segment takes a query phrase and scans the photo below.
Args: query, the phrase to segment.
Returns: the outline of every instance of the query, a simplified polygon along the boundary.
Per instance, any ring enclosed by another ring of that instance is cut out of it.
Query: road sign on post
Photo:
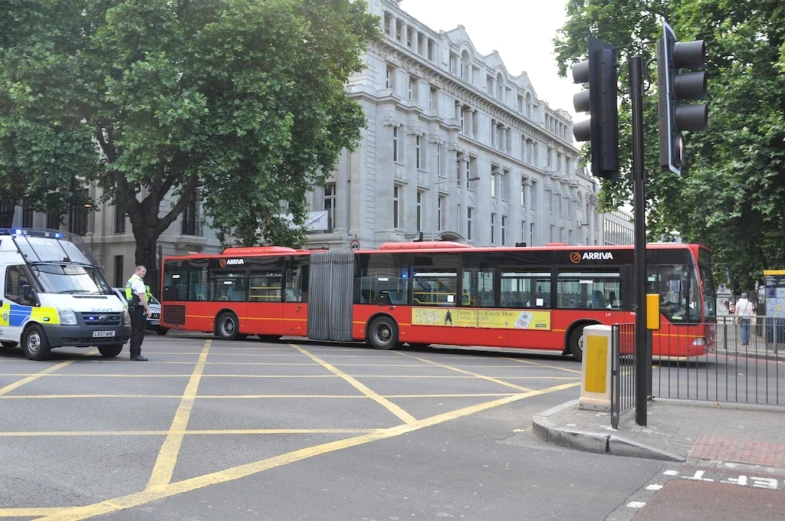
[[[686,160],[686,148],[681,131],[705,131],[708,124],[708,107],[706,103],[696,104],[684,103],[689,101],[705,99],[707,94],[706,72],[704,70],[679,73],[679,69],[705,69],[706,65],[705,44],[703,40],[678,42],[672,28],[663,19],[663,38],[658,40],[657,49],[658,77],[660,151],[660,164],[663,169],[669,169],[678,175]]]
[[[360,249],[360,244],[359,240],[355,239],[350,242],[350,250],[352,251],[356,251]]]

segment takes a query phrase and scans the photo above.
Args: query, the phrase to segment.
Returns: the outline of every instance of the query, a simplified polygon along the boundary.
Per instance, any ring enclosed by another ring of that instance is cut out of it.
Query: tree
[[[653,57],[654,47],[644,41],[654,41],[662,35],[657,15],[665,16],[682,40],[704,39],[708,50],[709,131],[687,135],[688,164],[680,177],[658,168],[656,103],[650,90],[645,103],[646,151],[649,239],[656,239],[678,232],[684,240],[704,243],[714,251],[715,265],[732,269],[736,290],[749,289],[763,269],[785,266],[785,173],[784,153],[785,75],[783,69],[783,26],[785,15],[776,2],[764,0],[740,3],[731,0],[626,2],[602,0],[571,0],[568,6],[568,19],[555,41],[561,71],[586,53],[587,37],[592,34],[617,45],[625,57],[640,55],[647,59]],[[604,187],[604,203],[615,207],[630,197],[629,182]],[[629,172],[631,150],[629,125],[622,125],[621,154]],[[629,121],[629,105],[624,103],[622,110]]]
[[[72,73],[56,85],[40,76],[43,68],[15,76],[45,106],[68,107],[90,132],[102,152],[102,169],[92,178],[104,189],[104,196],[127,210],[136,242],[136,262],[148,264],[154,257],[156,240],[194,198],[202,198],[215,227],[248,243],[273,239],[296,244],[303,234],[282,224],[278,216],[286,205],[298,226],[305,220],[305,192],[332,170],[342,149],[355,147],[365,120],[359,105],[349,100],[343,88],[350,75],[362,69],[361,55],[367,41],[379,37],[378,18],[370,15],[364,2],[347,0],[178,0],[91,0],[84,2],[14,2],[6,18],[15,20],[16,32],[35,34]],[[42,29],[49,34],[39,34],[35,23],[48,18]],[[40,16],[29,16],[30,3],[40,11]],[[27,48],[18,48],[19,53],[35,52]],[[45,100],[54,91],[54,104]],[[163,205],[168,196],[172,206]]]

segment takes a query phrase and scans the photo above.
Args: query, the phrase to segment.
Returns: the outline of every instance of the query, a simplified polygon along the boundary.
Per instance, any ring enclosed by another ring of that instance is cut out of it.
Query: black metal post
[[[636,424],[643,426],[647,426],[647,397],[649,374],[648,366],[646,316],[646,269],[645,265],[646,251],[645,222],[645,183],[644,160],[643,103],[642,57],[632,57],[629,66],[630,76],[629,80],[632,115],[633,166],[632,170],[634,190],[634,271],[636,302],[636,325],[635,329],[636,349],[635,363],[636,381],[635,397],[636,411]]]

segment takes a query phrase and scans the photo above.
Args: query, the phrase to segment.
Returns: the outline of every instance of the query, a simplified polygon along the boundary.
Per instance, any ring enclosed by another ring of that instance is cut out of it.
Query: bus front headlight
[[[58,309],[60,324],[65,325],[76,325],[77,323],[76,316],[73,310],[69,309]]]

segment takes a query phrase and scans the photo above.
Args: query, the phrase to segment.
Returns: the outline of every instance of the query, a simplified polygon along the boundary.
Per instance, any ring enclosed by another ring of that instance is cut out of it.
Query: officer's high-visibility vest
[[[134,273],[129,279],[126,284],[125,289],[125,294],[126,298],[130,305],[133,301],[135,296],[138,299],[138,297],[133,292],[132,287],[132,283],[137,280],[142,281],[144,280]]]

